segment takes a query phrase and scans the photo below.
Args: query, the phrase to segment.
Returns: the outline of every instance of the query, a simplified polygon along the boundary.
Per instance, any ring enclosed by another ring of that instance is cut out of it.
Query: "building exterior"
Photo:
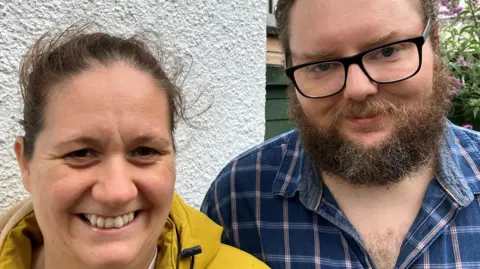
[[[281,45],[277,35],[275,20],[273,13],[277,2],[277,0],[268,0],[267,7],[267,32],[266,67],[266,90],[265,119],[266,123],[265,130],[265,139],[268,139],[294,128],[294,124],[288,120],[288,103],[286,91],[286,77],[284,71],[284,57]]]
[[[99,25],[99,29],[118,34],[153,33],[153,38],[170,54],[180,58],[185,70],[182,86],[189,100],[199,100],[190,111],[191,115],[211,105],[207,112],[193,119],[196,130],[181,123],[176,133],[177,147],[177,190],[190,205],[199,207],[204,194],[219,171],[230,159],[253,145],[263,141],[265,129],[265,50],[266,0],[221,1],[215,0],[200,1],[196,0],[140,0],[136,1],[120,0],[70,0],[28,1],[0,1],[0,213],[17,200],[28,196],[22,185],[13,150],[14,137],[23,133],[18,122],[21,116],[21,102],[18,83],[18,69],[21,58],[29,46],[46,31],[59,31],[74,23],[94,21]]]

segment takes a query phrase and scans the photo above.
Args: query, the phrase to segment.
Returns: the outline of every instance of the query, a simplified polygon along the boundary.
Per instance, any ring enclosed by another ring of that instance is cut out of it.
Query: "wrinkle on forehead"
[[[397,32],[399,36],[414,37],[410,35],[419,35],[423,26],[418,5],[409,0],[358,0],[354,1],[348,0],[303,0],[296,2],[292,9],[290,27],[290,47],[292,54],[328,52],[351,48],[348,54],[354,54],[353,50],[359,50],[367,42],[388,34],[390,32]]]
[[[61,141],[84,136],[93,136],[99,140],[123,143],[134,140],[138,136],[149,136],[160,137],[171,140],[170,119],[167,97],[165,91],[159,88],[154,79],[148,74],[127,66],[121,62],[108,67],[98,66],[89,70],[53,87],[52,91],[56,93],[49,99],[49,105],[44,109],[45,119],[45,127],[44,132],[50,132],[49,142],[53,139]]]

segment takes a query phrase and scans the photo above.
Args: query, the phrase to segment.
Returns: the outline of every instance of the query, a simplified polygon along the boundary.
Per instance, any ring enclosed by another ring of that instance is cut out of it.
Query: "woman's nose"
[[[92,189],[92,195],[95,200],[101,203],[109,205],[113,207],[120,207],[135,199],[138,194],[138,190],[128,169],[129,163],[122,155],[117,157],[113,157],[103,163],[99,172],[98,180]]]

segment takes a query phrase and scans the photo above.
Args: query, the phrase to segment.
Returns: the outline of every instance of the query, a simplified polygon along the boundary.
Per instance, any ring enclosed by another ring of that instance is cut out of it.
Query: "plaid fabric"
[[[284,269],[305,268],[311,269],[348,268],[376,268],[372,258],[368,253],[358,234],[340,210],[328,189],[322,185],[313,163],[305,153],[297,129],[270,140],[248,151],[231,161],[222,171],[209,190],[202,205],[202,211],[224,228],[223,242],[248,252],[267,263],[272,268]],[[452,268],[480,268],[480,133],[464,129],[447,122],[447,126],[435,178],[429,185],[420,211],[404,240],[395,268],[429,268],[433,269]]]

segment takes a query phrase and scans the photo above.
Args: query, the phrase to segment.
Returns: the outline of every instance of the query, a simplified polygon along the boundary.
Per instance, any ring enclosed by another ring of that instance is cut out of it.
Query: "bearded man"
[[[438,0],[279,0],[276,11],[277,26],[285,53],[286,73],[290,81],[289,94],[291,118],[297,123],[297,128],[255,147],[232,160],[221,172],[206,195],[201,210],[224,228],[224,242],[253,254],[274,269],[310,268],[480,268],[480,138],[479,133],[456,126],[447,120],[451,84],[447,70],[440,57],[439,38]]]

